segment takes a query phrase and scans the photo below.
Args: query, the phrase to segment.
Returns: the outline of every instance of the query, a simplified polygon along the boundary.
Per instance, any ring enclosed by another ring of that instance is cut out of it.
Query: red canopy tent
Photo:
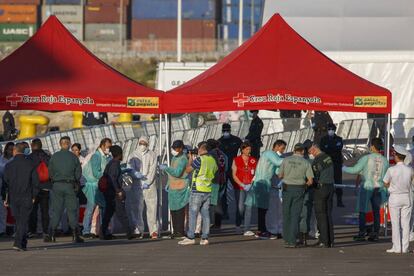
[[[165,99],[165,113],[205,112],[212,111],[270,109],[345,111],[352,112],[391,113],[391,94],[388,90],[363,79],[340,66],[316,49],[291,28],[277,13],[256,34],[237,49],[214,66],[197,77],[167,93]]]
[[[32,38],[14,52],[0,62],[0,109],[41,110],[101,111],[110,112],[149,113],[162,113],[161,99],[164,94],[160,91],[145,87],[121,74],[101,61],[90,52],[68,32],[55,16],[51,16]]]

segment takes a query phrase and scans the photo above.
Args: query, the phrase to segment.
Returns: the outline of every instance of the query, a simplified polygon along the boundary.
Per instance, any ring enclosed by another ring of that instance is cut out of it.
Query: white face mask
[[[334,136],[335,132],[334,130],[328,130],[328,135],[330,136]]]
[[[139,145],[139,150],[142,152],[144,152],[149,148],[145,145]]]
[[[313,154],[310,154],[308,155],[309,159],[313,160],[315,158]]]
[[[281,152],[277,151],[276,154],[277,152],[278,156],[282,156],[283,154]]]
[[[230,136],[230,132],[223,132],[223,137],[225,138],[229,138]]]
[[[178,152],[173,149],[172,148],[171,153],[173,156],[176,156],[180,153]]]

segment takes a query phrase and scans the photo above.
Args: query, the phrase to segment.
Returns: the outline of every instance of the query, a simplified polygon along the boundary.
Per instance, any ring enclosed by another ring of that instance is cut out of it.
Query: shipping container
[[[88,41],[114,41],[119,40],[120,36],[120,25],[118,24],[85,24],[85,40]],[[125,41],[126,38],[127,28],[126,24],[122,24],[122,37]]]
[[[39,5],[41,4],[41,0],[0,0],[0,4],[5,4],[24,5]]]
[[[157,53],[162,52],[175,52],[177,47],[176,39],[141,39],[139,40],[132,41],[131,45],[131,49],[138,52],[153,52]],[[192,52],[194,53],[207,52],[216,51],[216,39],[182,39],[182,51],[188,53]]]
[[[65,27],[75,38],[79,40],[83,40],[83,24],[77,23],[62,23]]]
[[[219,37],[220,39],[229,40],[238,39],[239,33],[239,25],[236,23],[229,23],[231,24],[226,24],[222,25],[219,29],[220,29]],[[260,24],[253,24],[255,25],[247,24],[243,24],[243,39],[247,39],[249,38],[256,32],[260,29]]]
[[[37,23],[38,11],[37,6],[31,5],[0,5],[0,23],[22,23],[35,24]]]
[[[44,0],[43,3],[43,4],[50,5],[79,5],[81,4],[81,0]],[[84,2],[86,2],[85,0]]]
[[[133,19],[172,19],[177,18],[177,0],[132,0],[132,15]],[[183,19],[213,20],[217,19],[216,18],[216,0],[182,0],[182,15]]]
[[[54,15],[58,17],[59,20],[63,23],[82,23],[83,21],[83,8],[82,6],[70,5],[46,5],[42,6],[42,21],[45,22],[50,15]]]
[[[243,11],[243,21],[252,21],[253,19],[253,22],[258,23],[262,21],[262,16],[263,6],[255,3],[255,5],[251,6],[248,0],[247,4],[244,4]],[[239,20],[239,5],[223,5],[222,10],[222,23],[237,23]],[[243,2],[246,3],[246,1]]]
[[[7,23],[5,24],[0,24],[0,41],[24,41],[33,36],[37,29],[36,25],[34,24],[19,24]]]
[[[177,20],[165,20],[157,19],[147,20],[145,19],[141,20],[133,19],[132,22],[131,33],[132,39],[160,39],[177,38]],[[211,39],[216,37],[216,24],[214,20],[186,20],[188,19],[182,21],[182,32],[183,38],[200,38]]]
[[[87,0],[86,4],[89,5],[93,5],[91,6],[98,5],[112,5],[119,6],[120,4],[120,0]],[[129,6],[130,2],[129,0],[123,0],[123,1],[122,5],[127,6]]]
[[[106,6],[86,6],[85,9],[85,23],[119,23],[120,21],[120,7],[114,6],[108,6],[104,5]],[[124,6],[122,15],[123,19],[123,23],[126,24],[127,22],[128,17],[127,8],[125,7]]]

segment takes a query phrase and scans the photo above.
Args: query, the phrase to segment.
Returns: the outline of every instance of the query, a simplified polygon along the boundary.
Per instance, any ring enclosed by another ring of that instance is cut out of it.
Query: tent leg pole
[[[160,227],[158,229],[162,229],[163,221],[163,217],[162,213],[163,209],[163,202],[162,204],[163,198],[163,190],[162,175],[161,170],[159,170],[158,179],[158,187],[159,193],[158,191],[159,197],[158,210],[159,218],[158,223]],[[159,128],[158,145],[159,149],[158,164],[162,164],[163,162],[162,157],[163,159],[162,150],[162,114],[159,114]]]
[[[387,124],[386,143],[386,155],[388,162],[390,159],[390,149],[392,145],[390,145],[390,141],[391,135],[390,130],[391,132],[391,113],[389,113],[387,119]],[[388,237],[388,203],[385,203],[384,206],[384,227],[385,231],[384,236],[387,237]]]
[[[170,167],[170,142],[169,123],[168,116],[166,113],[164,116],[165,122],[165,137],[166,141],[165,143],[166,151],[167,163]],[[172,223],[171,213],[169,207],[168,208],[168,231],[172,234],[173,234]]]

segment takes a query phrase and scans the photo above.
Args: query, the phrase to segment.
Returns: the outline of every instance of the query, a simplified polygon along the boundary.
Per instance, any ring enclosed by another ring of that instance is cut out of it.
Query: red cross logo
[[[11,95],[6,97],[6,102],[11,104],[9,105],[12,107],[17,107],[19,102],[22,102],[23,98],[22,96],[17,96],[19,95],[15,93]]]
[[[233,103],[237,103],[237,106],[240,107],[244,107],[244,104],[249,102],[249,97],[245,96],[244,93],[239,93],[238,92],[237,97],[233,97]]]

